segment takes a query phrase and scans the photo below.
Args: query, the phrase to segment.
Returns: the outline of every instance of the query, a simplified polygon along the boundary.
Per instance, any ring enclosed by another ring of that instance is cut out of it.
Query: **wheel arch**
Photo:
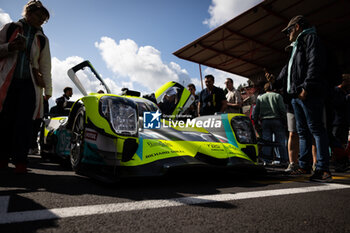
[[[72,130],[74,121],[76,116],[79,109],[84,106],[84,103],[80,100],[79,100],[75,102],[71,110],[68,118],[67,127],[68,130]]]

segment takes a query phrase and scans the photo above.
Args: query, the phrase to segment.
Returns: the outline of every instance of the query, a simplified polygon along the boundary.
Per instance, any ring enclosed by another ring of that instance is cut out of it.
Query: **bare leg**
[[[299,147],[299,138],[297,133],[295,132],[289,132],[288,147],[289,162],[292,163],[296,164],[298,163]]]

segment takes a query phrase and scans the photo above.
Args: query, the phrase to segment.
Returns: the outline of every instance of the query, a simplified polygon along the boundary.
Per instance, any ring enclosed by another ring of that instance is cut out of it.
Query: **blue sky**
[[[94,66],[106,81],[114,93],[119,93],[122,87],[127,87],[141,91],[145,94],[153,92],[165,82],[173,80],[186,85],[191,82],[196,84],[198,92],[200,90],[199,71],[198,64],[179,59],[172,54],[177,50],[260,2],[260,0],[130,0],[68,0],[41,0],[50,12],[51,17],[48,23],[43,25],[44,32],[49,37],[52,60],[53,99],[61,96],[64,86],[74,86],[66,74],[69,68],[84,60],[90,60]],[[0,26],[10,21],[16,21],[21,18],[21,13],[26,0],[0,0]],[[223,87],[224,79],[228,76],[234,79],[236,87],[247,80],[231,74],[229,74],[202,66],[203,75],[211,73],[216,77],[216,85]],[[96,84],[87,78],[86,82],[88,91],[95,91],[100,88]],[[75,98],[81,96],[78,90],[74,89]]]

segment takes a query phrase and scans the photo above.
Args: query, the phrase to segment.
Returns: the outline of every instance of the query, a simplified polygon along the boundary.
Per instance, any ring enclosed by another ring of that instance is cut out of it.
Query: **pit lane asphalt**
[[[333,173],[334,179],[333,185],[346,185],[336,189],[288,194],[290,190],[306,190],[310,188],[322,188],[326,186],[308,181],[307,176],[297,177],[285,176],[279,168],[269,167],[266,175],[234,173],[211,171],[207,173],[199,173],[191,172],[172,174],[168,177],[127,180],[123,180],[115,184],[106,184],[78,175],[54,162],[43,161],[39,156],[30,156],[29,173],[23,176],[14,175],[11,171],[0,173],[0,220],[8,224],[0,224],[0,232],[185,232],[350,232],[350,173]],[[103,212],[90,215],[89,211],[94,210],[98,207],[106,208],[121,204],[134,208],[134,210],[120,209],[107,213]],[[162,208],[148,206],[142,207],[144,203],[149,201],[158,205],[166,200],[187,200],[175,206],[165,204]],[[68,213],[67,217],[47,218],[46,214],[53,210],[64,211]],[[225,201],[195,201],[200,198],[222,197],[226,195],[234,197]],[[5,218],[9,216],[22,217],[27,220],[9,224]],[[33,221],[33,216],[41,211],[45,212],[43,220]],[[235,199],[235,194],[240,195],[256,194],[256,197]],[[84,213],[77,207],[87,207]],[[274,194],[281,190],[286,192],[274,196]],[[265,196],[259,196],[264,191],[270,193]]]

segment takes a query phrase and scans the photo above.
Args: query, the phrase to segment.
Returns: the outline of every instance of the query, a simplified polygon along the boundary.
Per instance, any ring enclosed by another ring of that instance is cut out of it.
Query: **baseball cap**
[[[300,25],[304,28],[308,27],[309,24],[305,17],[302,15],[298,15],[294,17],[289,21],[288,25],[280,32],[287,33],[287,29],[290,27],[296,25],[294,24],[298,24]]]

